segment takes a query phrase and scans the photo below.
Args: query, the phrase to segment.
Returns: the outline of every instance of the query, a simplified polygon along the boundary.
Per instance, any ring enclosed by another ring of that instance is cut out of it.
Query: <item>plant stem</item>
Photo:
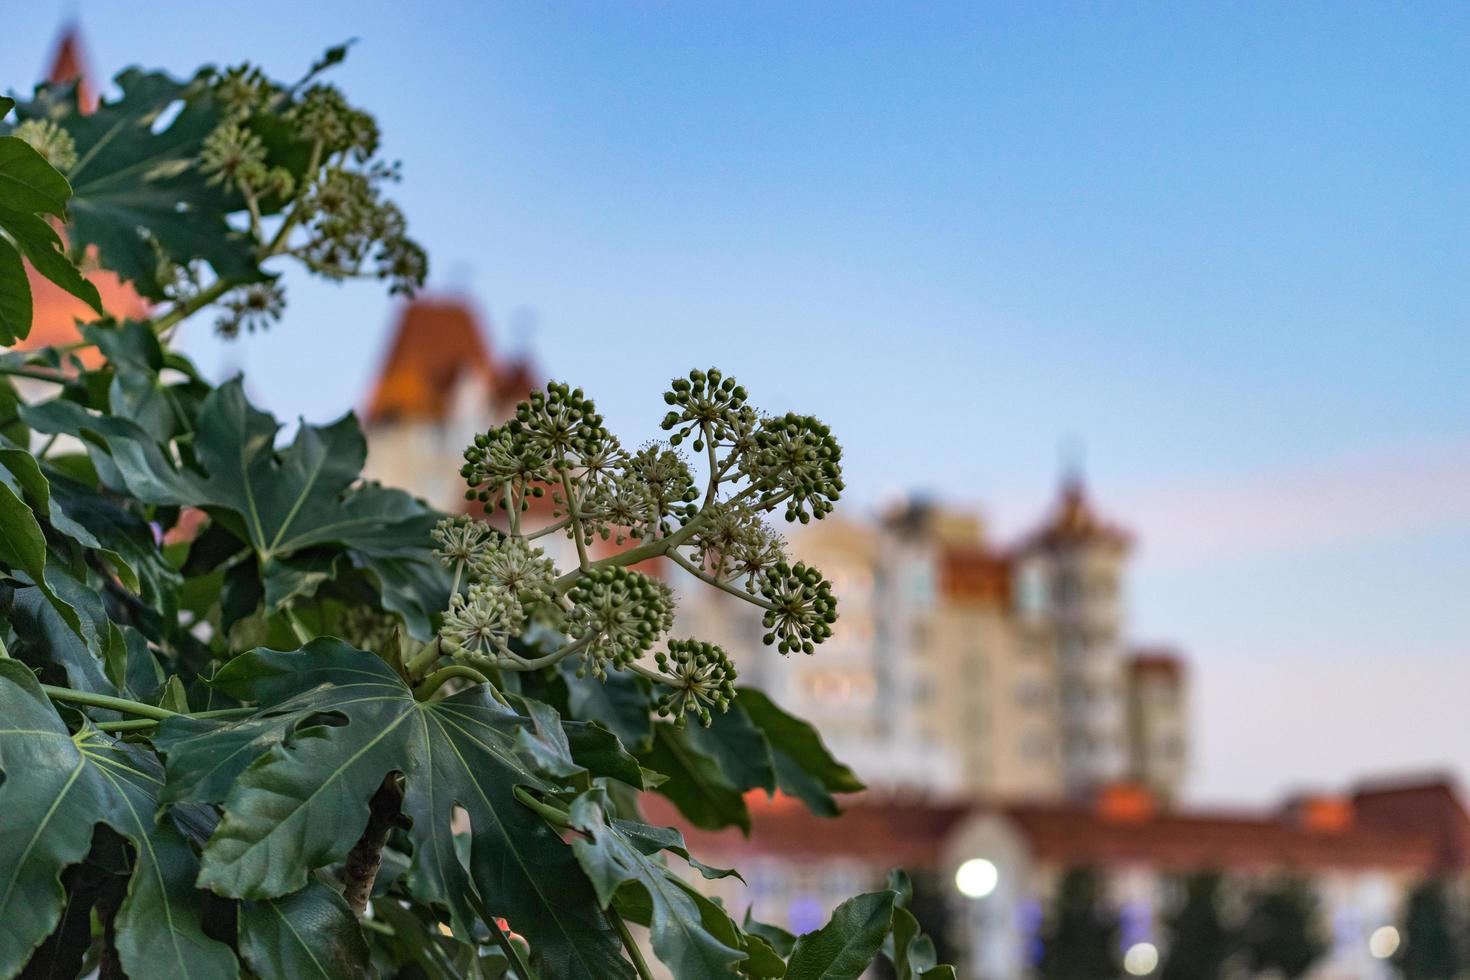
[[[508,658],[501,658],[497,663],[501,668],[521,672],[539,669],[554,665],[567,657],[579,652],[590,643],[592,636],[590,635],[566,645],[551,653],[538,658],[528,659],[511,653]]]
[[[221,278],[192,297],[178,301],[169,312],[155,321],[153,326],[155,333],[161,337],[166,338],[171,330],[178,324],[202,308],[212,303],[238,284],[235,280]]]
[[[145,718],[121,721],[97,723],[96,727],[103,732],[126,732],[150,729],[157,726],[161,719]],[[240,707],[188,713],[185,717],[204,719],[225,719],[245,716],[256,712],[258,708]]]
[[[400,812],[403,795],[396,773],[389,773],[371,798],[369,819],[362,835],[347,856],[344,863],[344,897],[356,916],[361,919],[372,892],[374,883],[382,862],[382,851]]]
[[[411,678],[417,679],[426,670],[436,662],[441,654],[440,640],[436,637],[433,641],[425,644],[406,664],[406,668]]]
[[[566,502],[573,536],[577,550],[580,570],[584,572],[588,570],[589,564],[584,538],[583,530],[578,510],[578,504],[572,487],[569,470],[561,469],[561,482],[566,498]]]
[[[18,367],[0,367],[0,374],[39,380],[64,385],[68,383],[69,379],[53,372],[38,368]]]
[[[314,637],[304,624],[291,606],[287,605],[282,610],[285,617],[297,639],[303,646],[310,642]]]
[[[428,675],[414,690],[415,699],[421,702],[426,701],[448,680],[458,677],[469,679],[478,684],[489,684],[488,679],[479,671],[467,665],[461,664],[451,664]]]
[[[775,608],[773,604],[764,599],[749,593],[702,571],[677,552],[670,552],[666,557],[703,582],[740,599],[768,610]]]
[[[653,980],[653,976],[640,948],[621,916],[615,909],[610,906],[606,910],[607,916],[616,928],[641,980]]]
[[[483,921],[515,970],[518,980],[532,980],[533,976],[521,952],[499,924],[499,919],[490,913],[478,896],[472,892],[468,897]]]
[[[517,785],[513,792],[517,799],[524,805],[531,809],[549,822],[562,829],[568,829],[570,825],[567,813],[541,801],[523,787]]]
[[[121,698],[96,694],[43,684],[41,687],[44,693],[53,700],[65,701],[127,713],[157,720],[173,717],[179,713],[163,708]]]

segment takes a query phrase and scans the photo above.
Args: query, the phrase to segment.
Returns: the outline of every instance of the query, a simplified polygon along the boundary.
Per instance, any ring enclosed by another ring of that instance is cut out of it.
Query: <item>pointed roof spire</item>
[[[98,99],[84,52],[80,30],[75,22],[70,22],[62,30],[45,76],[46,81],[53,84],[61,84],[76,81],[79,103],[83,112],[89,113],[95,110]]]
[[[468,376],[485,382],[492,404],[486,406],[488,414],[498,415],[538,384],[535,369],[525,357],[512,360],[493,356],[475,310],[465,300],[452,296],[418,296],[403,307],[363,415],[368,426],[395,421],[444,422],[450,410],[452,394],[457,383]]]
[[[1050,549],[1081,543],[1096,542],[1123,549],[1129,545],[1131,537],[1125,530],[1103,519],[1094,508],[1088,496],[1080,467],[1065,465],[1061,479],[1060,497],[1050,517],[1043,522],[1042,526],[1025,539],[1022,549],[1045,548]]]

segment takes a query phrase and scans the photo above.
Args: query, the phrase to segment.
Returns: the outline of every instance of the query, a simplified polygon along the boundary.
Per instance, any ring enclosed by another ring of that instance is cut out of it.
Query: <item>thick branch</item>
[[[382,851],[395,824],[399,818],[403,794],[398,776],[391,772],[384,780],[370,801],[370,813],[367,827],[346,858],[343,874],[344,884],[343,895],[356,916],[361,917],[371,896],[375,880],[382,863]]]

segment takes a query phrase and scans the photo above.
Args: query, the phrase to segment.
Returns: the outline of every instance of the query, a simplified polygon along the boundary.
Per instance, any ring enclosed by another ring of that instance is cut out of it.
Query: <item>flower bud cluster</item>
[[[688,714],[694,714],[705,728],[712,724],[711,708],[725,712],[736,695],[735,686],[737,671],[724,651],[716,645],[692,639],[682,640],[670,639],[667,651],[655,654],[655,661],[664,678],[661,683],[672,689],[660,697],[655,708],[659,715],[670,718],[681,727]]]
[[[743,577],[750,589],[759,573],[786,559],[785,543],[754,510],[744,505],[718,501],[705,510],[705,516],[691,540],[694,550],[694,562],[697,567],[708,569],[718,578]]]
[[[74,166],[78,160],[74,137],[54,121],[47,119],[28,119],[17,124],[11,134],[25,141],[54,168],[64,173]]]
[[[474,569],[487,558],[491,550],[491,539],[494,533],[492,528],[465,515],[441,519],[431,532],[431,537],[438,546],[433,553],[447,568],[452,569],[461,564]]]
[[[819,571],[799,562],[793,566],[781,561],[762,575],[759,582],[759,593],[771,606],[762,619],[767,631],[763,637],[764,644],[775,645],[783,655],[798,651],[813,654],[815,645],[821,643],[832,635],[832,625],[835,621],[837,604],[830,582],[824,579]]]
[[[604,679],[608,663],[618,668],[635,661],[651,648],[657,639],[672,627],[674,606],[672,595],[667,587],[646,575],[619,566],[586,572],[568,592],[571,609],[567,615],[566,629],[573,640],[582,643],[584,666],[578,670],[579,677],[588,673]]]
[[[466,592],[452,596],[440,633],[446,648],[454,659],[491,661],[508,652],[510,639],[519,635],[525,623],[525,611],[514,595],[503,589],[488,584],[474,583]]]
[[[231,291],[221,302],[221,309],[215,324],[217,333],[226,338],[235,338],[242,330],[250,332],[264,329],[281,318],[286,306],[284,288],[278,280],[269,280],[261,282],[247,284]]]
[[[726,377],[716,367],[707,371],[691,370],[687,379],[675,378],[664,395],[664,402],[672,407],[660,424],[665,431],[674,430],[670,438],[671,445],[678,446],[692,434],[694,452],[704,451],[705,433],[718,442],[727,440],[747,425],[754,412],[746,405],[747,392],[730,377]]]
[[[827,426],[813,417],[789,413],[783,416],[763,419],[755,433],[753,450],[743,462],[744,473],[752,480],[766,487],[761,499],[770,501],[789,493],[785,503],[785,520],[806,523],[812,517],[821,518],[831,511],[844,487],[841,475],[841,448]]]

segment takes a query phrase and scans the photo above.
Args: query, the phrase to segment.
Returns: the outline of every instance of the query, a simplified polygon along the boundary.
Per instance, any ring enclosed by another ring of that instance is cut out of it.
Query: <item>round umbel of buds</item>
[[[590,570],[566,593],[572,607],[567,616],[567,631],[574,641],[582,641],[584,665],[578,670],[579,677],[588,674],[605,679],[607,663],[619,667],[637,660],[673,624],[673,599],[669,589],[649,576],[620,567]]]
[[[764,419],[753,436],[753,449],[742,465],[746,476],[766,487],[759,499],[772,501],[787,494],[785,501],[785,520],[806,523],[812,517],[821,518],[831,511],[844,487],[841,474],[841,448],[827,426],[813,417],[789,413],[783,416]]]
[[[725,712],[736,695],[735,686],[737,671],[724,651],[716,645],[692,639],[669,641],[667,652],[658,652],[655,657],[656,664],[665,678],[662,683],[672,689],[660,697],[656,706],[658,714],[672,719],[677,726],[682,726],[688,713],[696,715],[705,728],[712,724],[711,708]]]
[[[703,452],[705,433],[717,440],[726,440],[739,428],[745,413],[746,391],[731,378],[723,376],[717,368],[707,371],[691,370],[687,379],[679,378],[672,380],[670,389],[664,393],[664,400],[672,409],[661,422],[663,430],[675,430],[669,442],[676,447],[692,434],[694,452]]]
[[[440,519],[430,534],[438,547],[432,552],[446,567],[452,569],[460,562],[472,568],[488,554],[492,546],[493,529],[488,526],[465,515]]]
[[[525,621],[523,609],[514,596],[505,590],[492,585],[474,584],[464,593],[452,596],[440,632],[445,648],[454,658],[472,660],[495,657],[508,652],[510,639],[520,633]]]
[[[505,426],[513,436],[525,438],[533,449],[550,460],[552,467],[564,469],[572,464],[568,457],[584,458],[596,454],[610,437],[592,400],[586,397],[582,389],[573,389],[564,383],[552,382],[542,391],[532,391],[527,400],[519,403],[514,418]]]
[[[768,631],[762,638],[766,645],[774,644],[782,654],[800,651],[809,654],[814,653],[814,646],[831,636],[837,604],[830,582],[824,579],[818,570],[799,562],[793,566],[781,561],[762,575],[759,584],[760,595],[772,605],[763,616],[763,624]]]
[[[505,506],[504,488],[508,483],[522,489],[531,497],[543,496],[546,488],[537,484],[549,483],[553,478],[549,454],[535,447],[524,433],[513,433],[509,425],[494,427],[476,437],[464,451],[465,462],[460,471],[467,483],[466,499],[479,500],[489,513],[498,505]],[[523,499],[521,508],[527,507]]]
[[[550,598],[556,575],[555,564],[542,550],[517,537],[507,537],[488,549],[471,564],[471,574],[478,581],[501,588],[513,595],[524,605]]]

